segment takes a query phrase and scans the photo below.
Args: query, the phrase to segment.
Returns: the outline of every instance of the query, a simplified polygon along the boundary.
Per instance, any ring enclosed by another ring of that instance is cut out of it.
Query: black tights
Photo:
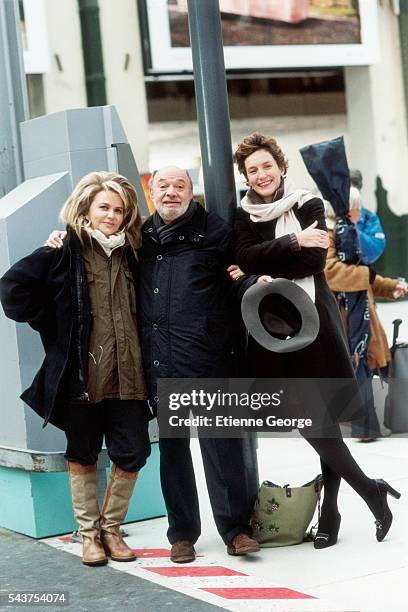
[[[383,505],[375,481],[366,476],[352,456],[342,437],[339,425],[335,425],[330,433],[332,437],[312,438],[304,437],[320,456],[324,486],[324,499],[322,507],[322,515],[318,530],[330,533],[330,527],[335,522],[338,513],[337,500],[341,478],[347,481],[354,490],[361,496],[377,519],[381,519],[383,514]]]
[[[338,515],[339,514],[337,502],[339,489],[341,481],[341,477],[334,471],[330,467],[321,457],[320,462],[324,485],[324,494],[323,503],[321,507],[321,517],[319,523],[319,530],[325,533],[330,533],[330,527],[333,523]]]

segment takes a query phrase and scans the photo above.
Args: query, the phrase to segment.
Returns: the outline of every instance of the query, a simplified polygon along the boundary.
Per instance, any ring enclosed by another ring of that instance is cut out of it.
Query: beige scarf
[[[260,196],[250,189],[241,201],[241,206],[250,216],[251,221],[255,223],[261,222],[265,222],[277,219],[275,234],[275,238],[292,233],[298,234],[302,229],[293,209],[296,203],[299,208],[317,196],[306,190],[298,189],[294,189],[287,179],[284,182],[284,192],[282,198],[272,203],[264,203]],[[313,275],[299,279],[293,279],[294,282],[305,290],[314,303],[315,300],[315,287]]]
[[[106,236],[99,230],[87,227],[86,228],[87,233],[98,242],[108,257],[110,257],[113,251],[118,248],[125,244],[125,234],[124,230],[112,235]]]

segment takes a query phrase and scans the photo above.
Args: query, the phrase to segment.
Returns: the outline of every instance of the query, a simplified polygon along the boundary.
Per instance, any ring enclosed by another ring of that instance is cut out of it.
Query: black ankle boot
[[[314,549],[321,549],[336,545],[341,521],[341,516],[338,512],[336,516],[333,520],[332,519],[330,528],[326,528],[325,531],[320,530],[320,525],[322,521],[319,522],[318,530],[316,535],[314,539]],[[324,532],[329,530],[329,533]]]
[[[388,493],[398,500],[401,496],[401,494],[390,486],[387,482],[382,479],[376,479],[375,481],[378,496],[380,497],[382,509],[380,514],[374,513],[376,519],[375,523],[376,527],[376,537],[379,542],[383,541],[391,526],[393,518],[391,511],[388,505],[387,496]]]

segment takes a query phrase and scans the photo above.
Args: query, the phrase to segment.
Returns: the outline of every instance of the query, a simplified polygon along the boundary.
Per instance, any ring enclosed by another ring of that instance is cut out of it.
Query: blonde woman
[[[136,319],[136,299],[134,285],[137,264],[136,251],[141,241],[141,222],[135,190],[125,177],[109,172],[93,172],[82,178],[62,208],[61,219],[67,224],[67,236],[61,249],[41,247],[15,264],[0,281],[0,294],[5,314],[14,321],[25,322],[40,333],[45,352],[45,359],[30,388],[22,393],[22,399],[48,422],[64,430],[67,440],[66,458],[68,462],[73,508],[83,542],[83,564],[94,566],[107,564],[107,555],[116,561],[131,561],[135,559],[134,553],[122,539],[119,528],[126,514],[137,476],[150,453],[148,430],[149,414]],[[102,509],[98,507],[96,492],[96,463],[104,438],[113,465]]]

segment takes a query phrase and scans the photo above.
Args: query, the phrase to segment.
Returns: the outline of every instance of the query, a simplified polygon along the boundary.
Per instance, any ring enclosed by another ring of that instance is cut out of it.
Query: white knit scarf
[[[277,218],[275,233],[275,239],[287,234],[298,233],[303,230],[292,208],[297,204],[299,208],[311,199],[317,196],[306,190],[298,189],[294,189],[290,183],[285,178],[284,185],[284,192],[282,198],[271,203],[265,203],[251,188],[241,202],[241,207],[250,214],[250,218],[254,223],[270,221]],[[315,302],[315,287],[313,275],[299,279],[293,279],[294,282],[307,292],[312,301]]]
[[[108,257],[110,257],[113,251],[118,248],[125,244],[125,234],[124,230],[106,237],[100,230],[87,227],[85,228],[87,233],[98,242]]]

